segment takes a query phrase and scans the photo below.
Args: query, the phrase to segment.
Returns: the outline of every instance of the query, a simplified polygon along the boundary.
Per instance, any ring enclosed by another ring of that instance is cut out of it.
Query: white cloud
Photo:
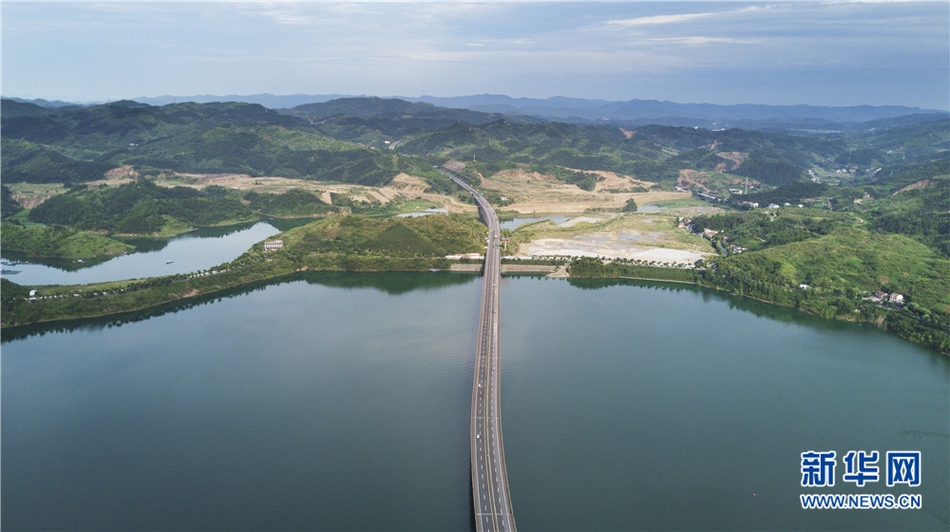
[[[607,24],[612,25],[629,27],[638,26],[673,24],[705,18],[718,14],[713,12],[705,13],[694,13],[667,15],[661,15],[640,17],[629,19],[607,21]]]
[[[719,37],[691,36],[682,36],[680,37],[654,38],[647,39],[648,42],[657,43],[685,45],[686,46],[698,46],[714,44],[729,44],[752,45],[759,44],[760,41],[753,39],[743,39]]]
[[[478,92],[574,91],[564,96],[606,95],[609,90],[628,98],[642,96],[636,87],[679,90],[691,80],[721,74],[720,89],[706,89],[708,96],[692,95],[690,99],[716,99],[728,93],[728,84],[770,97],[769,78],[783,76],[780,89],[797,82],[812,102],[841,97],[840,83],[826,82],[828,72],[869,80],[865,85],[880,87],[874,103],[912,101],[919,93],[941,94],[946,101],[948,18],[945,3],[782,2],[750,5],[727,2],[594,2],[590,3],[476,2],[276,2],[233,3],[153,2],[39,4],[4,1],[4,91],[29,97],[83,88],[85,99],[190,91],[240,94],[254,90],[275,93],[310,92],[393,93],[396,85],[407,95],[435,92],[466,94]],[[748,76],[758,76],[754,88],[738,81]]]

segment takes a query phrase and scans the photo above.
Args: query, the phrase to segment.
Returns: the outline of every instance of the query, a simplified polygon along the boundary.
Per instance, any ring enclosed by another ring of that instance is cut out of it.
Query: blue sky
[[[2,2],[2,95],[88,102],[145,96],[215,94],[343,94],[387,96],[455,96],[487,93],[539,98],[562,96],[616,100],[645,99],[724,104],[905,105],[948,110],[950,97],[950,2],[933,2],[639,2],[584,3],[508,2],[96,2]]]

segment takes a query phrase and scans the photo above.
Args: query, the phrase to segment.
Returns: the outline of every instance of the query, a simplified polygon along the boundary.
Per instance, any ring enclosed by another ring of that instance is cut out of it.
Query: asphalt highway
[[[475,189],[450,172],[441,172],[475,197],[483,220],[488,227],[488,233],[485,260],[473,392],[471,430],[471,458],[473,499],[477,532],[514,532],[516,528],[509,495],[502,435],[500,401],[500,357],[499,348],[500,224],[496,213],[487,200]]]

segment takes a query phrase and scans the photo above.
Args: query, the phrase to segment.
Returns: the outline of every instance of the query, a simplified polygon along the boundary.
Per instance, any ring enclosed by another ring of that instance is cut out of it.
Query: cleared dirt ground
[[[640,205],[666,200],[689,198],[690,193],[667,191],[632,192],[636,187],[649,188],[653,183],[641,181],[609,172],[589,172],[598,174],[601,178],[594,191],[584,191],[576,186],[558,181],[552,177],[533,172],[527,172],[519,170],[508,170],[499,173],[489,179],[482,180],[482,189],[495,191],[513,200],[513,204],[499,208],[499,212],[510,212],[522,215],[553,214],[581,214],[589,211],[610,210],[620,210],[625,206],[628,199],[632,198]]]
[[[513,214],[519,217],[568,216],[572,218],[558,226],[552,222],[530,226],[533,241],[521,244],[518,256],[560,255],[565,256],[596,256],[682,263],[693,262],[714,252],[707,241],[676,227],[678,218],[716,211],[714,207],[696,203],[688,192],[664,191],[632,192],[650,188],[654,184],[609,172],[595,172],[601,177],[594,191],[587,191],[545,175],[510,169],[483,181],[481,189],[493,191],[512,200],[512,204],[498,208],[499,213]],[[423,200],[441,206],[451,213],[477,213],[475,206],[461,202],[454,196],[426,193],[427,184],[422,178],[402,173],[396,176],[388,186],[372,187],[348,184],[334,184],[282,177],[255,177],[239,174],[176,174],[160,177],[155,181],[162,186],[186,186],[200,189],[212,185],[238,190],[279,193],[297,188],[311,191],[330,204],[330,193],[342,194],[356,201],[387,203],[395,201]],[[51,196],[65,191],[64,187],[53,185],[13,185],[14,197],[30,208]],[[89,184],[116,186],[141,178],[132,167],[122,167],[109,172],[103,179]],[[641,208],[641,212],[621,214],[621,210],[632,197]]]
[[[291,189],[301,189],[308,190],[316,194],[326,203],[330,204],[330,193],[342,194],[355,201],[374,202],[385,204],[398,199],[410,200],[421,199],[442,205],[449,212],[476,212],[475,206],[462,203],[455,197],[426,193],[427,183],[421,178],[402,173],[395,177],[389,185],[382,187],[372,187],[349,184],[332,184],[301,179],[278,177],[256,177],[240,174],[179,174],[167,179],[159,179],[157,183],[164,186],[188,186],[200,189],[213,184],[227,188],[279,194]]]
[[[672,263],[692,263],[715,253],[708,241],[677,226],[678,218],[691,212],[697,213],[706,207],[688,207],[651,212],[575,217],[557,225],[550,221],[525,227],[522,231],[530,231],[535,237],[530,242],[520,245],[517,255],[525,257],[558,255],[563,256],[589,256]]]

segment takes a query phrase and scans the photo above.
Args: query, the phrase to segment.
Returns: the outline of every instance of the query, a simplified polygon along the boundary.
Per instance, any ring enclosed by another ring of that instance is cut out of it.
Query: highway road
[[[487,200],[475,189],[451,173],[439,170],[445,175],[474,196],[483,220],[488,227],[487,245],[486,249],[473,392],[471,430],[471,458],[473,499],[477,532],[514,532],[516,528],[509,495],[502,434],[500,391],[499,317],[500,306],[500,224],[496,213]]]

